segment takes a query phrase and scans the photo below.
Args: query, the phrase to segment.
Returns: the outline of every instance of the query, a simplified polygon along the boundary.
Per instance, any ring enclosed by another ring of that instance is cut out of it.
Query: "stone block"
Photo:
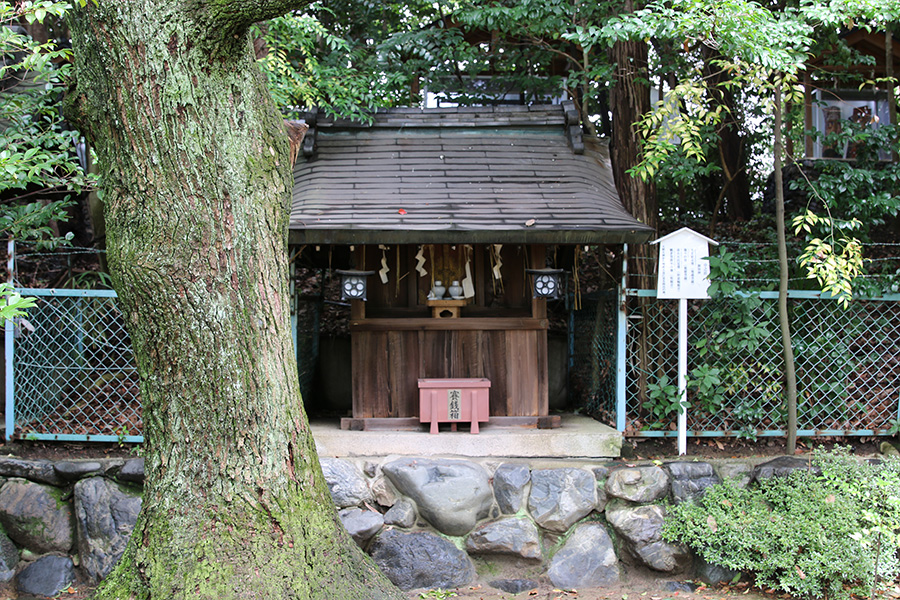
[[[672,544],[662,541],[661,535],[666,509],[657,505],[630,506],[619,503],[606,508],[606,518],[619,537],[621,549],[638,563],[658,571],[670,573],[686,569],[690,564],[691,557],[687,548],[679,544]]]
[[[10,479],[0,490],[0,523],[10,538],[18,544],[38,553],[55,552],[67,553],[71,548],[74,540],[73,529],[73,513],[71,503],[62,500],[62,489],[21,479]]]
[[[558,533],[564,533],[576,522],[590,513],[595,507],[597,500],[596,482],[593,474],[581,469],[573,468],[560,468],[556,469],[541,469],[532,471],[532,484],[528,502],[528,508],[532,516],[540,527]]]
[[[478,520],[488,515],[493,501],[493,495],[487,473],[482,467],[469,461],[444,459],[405,458],[393,461],[383,466],[383,471],[400,493],[411,498],[416,504],[419,514],[443,534],[457,536],[466,534],[473,528]]]
[[[674,461],[663,465],[670,475],[670,492],[672,500],[676,504],[688,501],[699,501],[703,496],[707,488],[722,482],[711,464],[704,462]]]
[[[24,568],[17,578],[17,588],[20,595],[28,595],[42,597],[55,597],[70,586],[75,580],[74,566],[70,558],[61,556],[48,555],[39,558]]]
[[[355,507],[351,507],[339,511],[339,516],[345,528],[354,540],[361,548],[365,549],[372,537],[380,531],[384,524],[384,517],[379,513],[369,510],[365,510]]]
[[[145,458],[133,458],[125,461],[125,463],[119,471],[118,476],[119,479],[126,482],[142,484],[145,477]]]
[[[541,559],[542,555],[539,534],[537,528],[531,520],[526,518],[506,518],[498,521],[494,521],[481,526],[469,534],[466,543],[466,550],[471,554],[500,554],[513,555],[528,559]]]
[[[65,480],[63,480],[55,470],[52,462],[44,460],[25,460],[12,457],[0,457],[0,476],[14,478],[20,478],[35,482],[56,486],[60,486],[65,484]]]
[[[493,480],[494,494],[501,512],[505,514],[515,514],[521,509],[526,487],[530,480],[531,475],[529,467],[523,464],[504,463],[498,467],[494,474]]]
[[[335,505],[340,508],[358,506],[366,502],[370,502],[374,500],[373,496],[366,479],[362,472],[351,462],[341,459],[325,457],[320,459],[321,466]]]
[[[450,541],[435,534],[424,532],[405,533],[392,530],[384,530],[372,543],[370,552],[375,562],[385,575],[401,590],[409,590],[419,588],[439,588],[448,589],[462,586],[471,582],[475,576],[475,568],[467,554],[458,548]]]
[[[392,525],[404,528],[410,528],[415,524],[417,516],[416,510],[414,504],[409,500],[405,498],[401,498],[385,513],[384,518],[385,524]]]
[[[106,577],[121,557],[135,525],[142,501],[140,494],[102,477],[90,477],[76,483],[73,491],[78,542],[78,550],[81,560],[81,565],[88,577],[96,583]]]
[[[622,468],[613,471],[609,474],[606,484],[606,491],[609,496],[626,500],[637,503],[647,503],[656,501],[666,496],[669,491],[669,477],[665,470],[657,466],[645,466],[641,467]]]
[[[812,470],[817,473],[820,470],[816,467],[812,466],[808,460],[795,457],[783,456],[758,465],[753,470],[753,480],[758,481],[774,477],[785,476],[795,471],[807,471]]]
[[[612,542],[605,528],[599,523],[581,523],[553,557],[549,566],[548,575],[553,585],[559,588],[569,589],[604,586],[616,583],[621,576],[619,564]]]

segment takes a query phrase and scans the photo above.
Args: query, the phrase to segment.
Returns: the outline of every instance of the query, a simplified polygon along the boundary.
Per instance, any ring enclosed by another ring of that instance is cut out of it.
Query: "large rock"
[[[372,537],[381,529],[384,524],[384,517],[379,513],[369,510],[363,510],[359,508],[351,507],[339,511],[339,516],[345,528],[354,540],[361,548],[365,549]]]
[[[392,525],[404,528],[410,528],[415,524],[417,516],[415,507],[411,501],[405,498],[401,498],[385,513],[384,518],[385,524]]]
[[[14,544],[4,532],[0,531],[0,583],[4,583],[10,581],[15,575],[15,571],[19,558],[18,550]]]
[[[653,502],[666,496],[669,488],[669,477],[665,470],[657,466],[643,466],[645,467],[624,468],[613,471],[609,474],[606,485],[606,491],[609,496],[626,500],[637,503],[646,503]]]
[[[795,471],[805,471],[812,470],[816,472],[821,472],[817,467],[812,467],[808,460],[795,457],[783,456],[758,465],[753,470],[753,479],[757,481],[768,479],[774,477],[786,476]]]
[[[639,563],[658,571],[670,573],[688,568],[691,558],[687,548],[678,544],[672,544],[662,541],[661,535],[666,509],[657,505],[647,505],[635,507],[619,504],[606,508],[606,518],[620,538],[622,549]]]
[[[420,515],[438,530],[448,535],[459,536],[468,533],[475,525],[478,520],[488,515],[493,500],[493,496],[487,473],[482,467],[470,461],[441,459],[405,458],[391,462],[383,466],[383,471],[398,490],[415,501]]]
[[[703,496],[706,489],[721,482],[712,465],[705,462],[676,461],[664,464],[671,478],[671,483],[670,487],[672,500],[676,504],[688,501],[699,501]]]
[[[74,461],[62,461],[54,463],[53,467],[58,476],[67,482],[76,481],[87,476],[101,474],[105,470],[103,465],[100,461],[82,460],[76,460]]]
[[[722,480],[732,480],[740,487],[746,487],[750,482],[752,478],[753,466],[745,462],[727,462],[718,465],[717,470],[718,474]]]
[[[581,523],[554,556],[549,566],[548,575],[554,586],[567,589],[604,586],[616,583],[620,577],[620,568],[611,540],[605,528],[599,523]]]
[[[143,483],[145,476],[145,459],[141,457],[127,460],[118,472],[118,478],[124,481],[132,483]]]
[[[78,481],[74,487],[74,499],[76,522],[78,534],[78,549],[83,570],[93,581],[98,581],[106,577],[121,557],[135,524],[142,500],[139,493],[124,488],[114,482],[102,477],[92,477]]]
[[[538,525],[548,530],[560,533],[567,531],[575,522],[589,514],[595,507],[597,500],[596,482],[594,476],[585,470],[574,468],[560,468],[556,469],[540,469],[532,472],[532,484],[528,502],[528,509]]]
[[[714,563],[710,563],[698,556],[695,563],[696,573],[697,579],[709,585],[716,585],[733,582],[740,579],[741,572]]]
[[[510,594],[519,594],[525,591],[534,590],[539,587],[539,581],[528,579],[501,579],[488,582],[490,586]]]
[[[494,494],[501,512],[505,514],[516,514],[522,506],[525,489],[530,479],[530,470],[527,465],[521,464],[504,463],[498,467],[494,474],[493,480]]]
[[[31,481],[43,483],[55,486],[60,486],[65,484],[65,480],[62,479],[56,471],[52,462],[44,460],[26,460],[10,457],[0,457],[0,476],[26,479]]]
[[[514,555],[529,559],[541,559],[541,550],[539,534],[537,528],[531,520],[526,518],[507,518],[501,520],[488,523],[478,528],[469,535],[466,544],[467,551],[471,554],[503,554]]]
[[[397,497],[395,492],[390,484],[385,477],[379,476],[371,482],[371,489],[375,502],[379,505],[385,507],[392,507],[397,501]]]
[[[466,553],[459,549],[450,541],[437,535],[426,532],[403,533],[393,530],[386,530],[373,540],[370,552],[375,562],[386,576],[398,587],[403,590],[419,588],[453,588],[462,586],[471,582],[475,576],[474,566]]]
[[[49,555],[40,558],[28,565],[17,577],[17,588],[20,595],[28,595],[42,597],[54,597],[58,595],[75,581],[74,565],[69,557]]]
[[[335,505],[340,508],[358,506],[365,502],[370,502],[374,499],[365,477],[355,465],[346,460],[325,457],[320,459],[321,466]]]
[[[68,552],[74,542],[73,529],[73,512],[70,504],[62,500],[63,491],[57,488],[19,479],[10,479],[0,490],[0,524],[12,540],[21,546],[38,553],[55,552]]]

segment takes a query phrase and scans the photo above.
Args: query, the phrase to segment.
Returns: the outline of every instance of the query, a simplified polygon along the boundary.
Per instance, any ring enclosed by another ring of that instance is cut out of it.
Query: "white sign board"
[[[710,270],[709,261],[705,260],[709,253],[709,244],[719,245],[714,241],[686,227],[652,242],[660,244],[657,290],[657,298],[666,299],[701,299],[709,297],[707,292],[709,285],[708,277]]]

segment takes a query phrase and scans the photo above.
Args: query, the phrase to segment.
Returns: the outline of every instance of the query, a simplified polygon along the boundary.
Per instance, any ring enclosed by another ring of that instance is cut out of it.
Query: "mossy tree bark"
[[[336,516],[302,408],[291,339],[286,256],[287,209],[291,186],[288,137],[254,61],[248,25],[297,7],[297,0],[89,0],[70,16],[78,77],[69,96],[68,113],[90,137],[103,173],[109,264],[135,349],[141,379],[147,476],[142,510],[125,557],[95,593],[97,598],[129,599],[232,598],[403,598],[347,536]]]

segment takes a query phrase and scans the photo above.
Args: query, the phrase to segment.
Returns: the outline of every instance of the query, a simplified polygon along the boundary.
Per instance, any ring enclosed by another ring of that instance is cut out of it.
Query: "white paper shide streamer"
[[[415,256],[417,263],[415,269],[418,273],[421,278],[427,275],[427,270],[423,267],[426,260],[424,256],[424,246],[419,246],[417,254]]]
[[[463,291],[463,295],[465,299],[473,298],[475,294],[471,271],[471,260],[470,253],[472,249],[471,246],[465,246],[466,259],[465,268],[465,276],[462,282]]]
[[[497,280],[501,280],[501,270],[502,262],[500,257],[502,246],[502,244],[494,244],[493,247],[494,258],[493,273],[493,278]]]
[[[388,284],[388,274],[390,270],[387,263],[386,255],[386,251],[388,247],[384,245],[379,245],[379,247],[382,251],[382,256],[381,263],[382,267],[379,271],[379,275],[383,284]]]

